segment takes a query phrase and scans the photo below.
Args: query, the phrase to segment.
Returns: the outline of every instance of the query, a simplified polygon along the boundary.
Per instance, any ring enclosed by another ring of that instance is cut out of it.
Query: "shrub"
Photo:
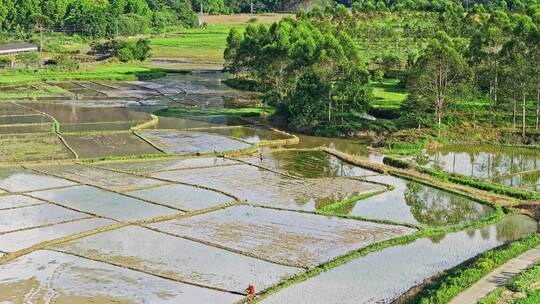
[[[128,62],[134,60],[134,56],[131,50],[132,49],[125,47],[127,48],[122,48],[118,50],[116,57],[121,61],[124,62]]]
[[[409,162],[399,159],[386,156],[386,157],[383,158],[383,163],[390,166],[403,169],[407,169],[411,168],[411,164]]]

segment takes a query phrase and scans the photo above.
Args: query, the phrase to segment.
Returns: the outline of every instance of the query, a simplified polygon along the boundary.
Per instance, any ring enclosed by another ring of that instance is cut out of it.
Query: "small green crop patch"
[[[4,136],[0,138],[0,161],[12,162],[41,160],[49,160],[73,158],[73,155],[69,151],[62,143],[59,138],[51,133],[50,135],[45,134],[36,136],[25,135],[9,136]]]
[[[181,108],[176,108],[164,109],[156,112],[155,114],[159,116],[174,117],[202,116],[231,116],[254,117],[261,116],[270,114],[274,111],[272,109],[258,108],[237,108],[231,109],[231,108],[212,110],[191,109]]]

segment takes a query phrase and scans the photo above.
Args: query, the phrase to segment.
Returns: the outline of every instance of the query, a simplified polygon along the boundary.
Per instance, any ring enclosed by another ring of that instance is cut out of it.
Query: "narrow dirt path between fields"
[[[448,304],[474,304],[481,299],[497,288],[505,284],[509,280],[539,261],[540,261],[540,245],[508,261],[467,289],[452,300]]]

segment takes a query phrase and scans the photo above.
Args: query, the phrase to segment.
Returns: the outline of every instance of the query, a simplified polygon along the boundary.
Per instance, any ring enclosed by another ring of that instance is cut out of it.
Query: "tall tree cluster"
[[[343,124],[351,114],[364,112],[367,108],[370,100],[369,73],[353,39],[345,32],[315,15],[300,14],[297,19],[286,18],[270,27],[263,25],[249,25],[242,35],[237,29],[232,29],[227,40],[227,47],[225,51],[226,69],[240,78],[255,80],[260,90],[267,93],[267,98],[287,116],[292,127],[302,131],[308,131],[323,127]]]
[[[110,37],[120,33],[126,35],[141,33],[145,33],[154,29],[158,30],[164,26],[177,24],[187,26],[195,26],[197,19],[189,0],[102,0],[98,1],[92,0],[0,0],[0,29],[7,30],[11,32],[32,30],[37,26],[74,34],[95,37]]]

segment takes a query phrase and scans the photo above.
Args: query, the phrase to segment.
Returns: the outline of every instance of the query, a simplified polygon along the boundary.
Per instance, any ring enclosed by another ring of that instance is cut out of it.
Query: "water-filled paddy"
[[[76,184],[67,180],[37,173],[36,172],[18,167],[12,168],[0,168],[0,188],[13,192],[24,192],[50,188],[63,187],[75,185]]]
[[[177,117],[170,117],[160,116],[157,125],[153,128],[158,129],[188,129],[207,128],[212,127],[231,126],[246,125],[247,122],[235,116],[211,116]]]
[[[332,149],[356,156],[362,156],[368,158],[371,162],[382,163],[383,155],[371,151],[366,147],[370,144],[368,141],[344,139],[340,138],[335,138],[311,136],[296,134],[300,139],[299,143],[294,145],[286,146],[287,148],[310,149],[324,147]]]
[[[232,303],[240,299],[240,296],[229,293],[221,292],[172,281],[139,272],[62,253],[45,250],[41,250],[19,258],[10,263],[0,266],[0,292],[8,302],[19,303],[29,302],[34,303],[158,303],[199,303],[203,304],[220,303]]]
[[[343,304],[376,303],[390,303],[406,291],[441,271],[451,268],[487,250],[524,236],[536,231],[537,226],[536,222],[526,216],[516,215],[503,220],[499,223],[474,230],[451,233],[435,238],[422,238],[407,244],[394,246],[369,254],[327,271],[314,278],[296,284],[276,293],[261,302],[266,304],[279,303],[339,303]]]
[[[300,179],[288,177],[249,165],[217,167],[160,172],[153,175],[165,179],[203,185],[214,189],[218,189],[237,196],[251,204],[302,210],[316,210],[328,204],[348,198],[354,197],[364,193],[383,189],[384,187],[346,178]]]
[[[76,181],[80,183],[92,185],[116,191],[131,191],[164,184],[164,183],[154,179],[150,179],[124,173],[114,172],[93,167],[75,164],[75,165],[36,166],[34,168],[39,171]]]
[[[297,212],[283,211],[247,206],[235,206],[213,212],[188,218],[153,224],[149,226],[174,235],[184,236],[248,253],[268,260],[295,266],[312,267],[353,250],[387,239],[411,233],[416,230],[404,227],[385,225]]]
[[[134,121],[144,121],[152,119],[148,113],[130,110],[129,108],[123,107],[87,107],[77,106],[60,103],[34,103],[25,103],[24,105],[51,115],[61,123],[78,123],[101,122]]]
[[[375,172],[352,165],[330,154],[323,151],[289,150],[279,150],[277,151],[271,151],[267,153],[263,153],[259,156],[241,158],[243,160],[253,164],[294,175],[309,178],[331,177],[348,176],[367,176],[377,174]]]
[[[185,169],[201,168],[219,166],[237,165],[242,163],[236,161],[220,157],[202,157],[200,158],[172,159],[148,160],[143,161],[139,160],[118,162],[109,162],[99,163],[95,165],[105,168],[108,168],[137,173],[151,173],[155,172]]]
[[[87,215],[51,204],[44,204],[42,205],[31,206],[11,209],[0,210],[0,233],[2,233],[46,225],[54,224],[66,221],[80,219],[88,216]]]
[[[189,186],[174,184],[152,188],[129,192],[126,193],[131,196],[144,199],[149,201],[156,202],[160,204],[173,207],[182,210],[192,211],[195,210],[204,209],[218,205],[228,203],[234,201],[234,199],[223,194],[216,192]]]
[[[479,203],[465,197],[454,194],[418,183],[391,176],[373,176],[365,179],[372,181],[393,185],[396,189],[374,196],[360,200],[346,210],[340,212],[371,219],[378,219],[391,220],[396,222],[425,225],[430,226],[448,226],[469,223],[479,219],[489,214],[494,211],[492,207]]]
[[[0,236],[0,250],[7,252],[13,252],[34,246],[35,245],[40,243],[57,239],[111,225],[115,223],[114,221],[100,218],[86,218],[84,219],[42,227],[35,228],[8,233],[2,234]]]
[[[142,228],[130,226],[125,228],[95,235],[55,246],[58,250],[98,260],[158,274],[166,277],[242,293],[250,282],[262,289],[268,287],[301,271],[300,269],[274,264],[184,239]]]
[[[122,221],[134,221],[150,219],[156,217],[166,216],[181,213],[180,211],[149,203],[122,195],[92,187],[86,186],[77,186],[66,188],[33,192],[32,191],[31,195],[38,198],[54,202],[60,205],[79,210],[100,216]]]
[[[184,155],[189,154],[197,154],[225,152],[249,148],[251,145],[222,136],[214,135],[205,133],[195,132],[175,131],[177,132],[144,130],[139,133],[147,139],[170,154]]]
[[[282,140],[291,139],[292,137],[285,134],[274,131],[273,130],[259,127],[235,127],[233,128],[223,128],[203,129],[198,131],[203,132],[216,134],[234,138],[237,138],[249,143],[258,143],[262,141],[267,141]]]
[[[448,172],[471,176],[483,179],[491,180],[515,187],[533,187],[540,183],[539,179],[533,174],[522,178],[516,173],[535,171],[540,170],[540,150],[526,148],[505,146],[489,145],[449,145],[437,150],[427,151],[427,166],[443,170]],[[508,176],[514,174],[519,177]],[[423,165],[423,159],[419,162]]]
[[[4,209],[8,209],[21,207],[25,207],[35,205],[44,204],[45,202],[26,196],[22,195],[2,195],[4,196],[0,196],[0,210]]]
[[[68,143],[78,154],[80,158],[92,158],[114,156],[143,155],[146,154],[161,154],[161,152],[153,147],[149,144],[138,137],[130,133],[113,133],[111,134],[72,135],[64,135],[63,137]]]

